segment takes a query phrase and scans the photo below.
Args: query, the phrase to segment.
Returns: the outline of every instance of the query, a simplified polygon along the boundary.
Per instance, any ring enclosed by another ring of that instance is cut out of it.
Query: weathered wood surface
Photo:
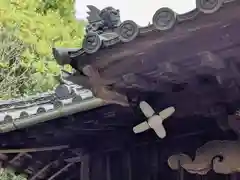
[[[30,179],[81,179],[91,179],[106,180],[117,179],[138,180],[163,179],[174,180],[183,175],[171,170],[167,164],[168,157],[176,153],[183,152],[193,156],[197,149],[207,142],[213,140],[237,140],[237,135],[226,124],[229,114],[234,114],[240,105],[239,76],[240,9],[239,5],[234,6],[229,4],[227,8],[222,10],[215,14],[200,17],[194,21],[185,22],[176,27],[172,32],[166,32],[161,35],[157,32],[152,32],[132,42],[108,49],[104,49],[97,53],[89,56],[85,60],[92,63],[93,67],[99,71],[100,78],[104,80],[102,85],[127,95],[130,101],[131,108],[112,104],[107,106],[42,123],[28,128],[18,130],[0,135],[1,149],[19,149],[40,148],[54,146],[68,146],[68,149],[36,152],[25,152],[21,154],[6,154],[1,156],[3,166],[11,166],[19,172],[26,173]],[[136,106],[139,100],[146,100],[155,110],[159,111],[172,104],[176,109],[176,113],[164,123],[167,133],[167,139],[159,140],[152,131],[137,135],[133,134],[132,127],[142,121],[144,117]],[[199,176],[184,173],[185,178],[193,180]],[[210,175],[214,179],[224,179],[229,175],[216,177],[216,174]],[[89,156],[89,160],[82,160],[82,155]],[[74,59],[81,63],[81,59]]]
[[[211,117],[213,116],[218,117],[222,116],[226,117],[226,108],[232,113],[236,110],[240,96],[238,86],[240,81],[239,56],[240,58],[239,48],[240,36],[239,38],[240,22],[239,13],[240,11],[239,0],[234,3],[227,5],[217,13],[210,15],[203,15],[198,17],[193,21],[185,22],[178,25],[172,32],[165,32],[160,36],[161,32],[152,32],[129,43],[117,45],[108,49],[104,49],[94,54],[86,56],[80,56],[72,61],[72,65],[77,69],[84,70],[84,63],[90,64],[93,69],[99,73],[98,77],[92,75],[88,73],[84,72],[89,78],[84,76],[73,78],[76,83],[86,82],[85,84],[91,86],[97,96],[107,101],[122,104],[126,104],[126,99],[144,99],[157,108],[161,108],[168,105],[174,106],[177,110],[175,116],[182,118],[193,114]],[[115,95],[115,91],[123,95]]]
[[[208,141],[217,139],[230,140],[234,140],[238,137],[231,131],[221,131],[214,120],[202,117],[194,116],[183,119],[170,119],[164,124],[167,131],[167,138],[163,140],[158,139],[152,130],[143,134],[135,135],[132,131],[133,126],[141,121],[143,116],[134,114],[131,109],[115,105],[110,105],[92,111],[76,114],[71,117],[66,117],[47,122],[24,129],[0,135],[1,145],[5,150],[10,148],[19,149],[20,154],[5,154],[2,159],[4,167],[9,166],[15,168],[18,172],[22,172],[28,174],[30,179],[46,179],[52,177],[57,177],[54,179],[67,179],[71,177],[75,179],[88,176],[89,179],[131,179],[166,178],[165,170],[169,175],[169,179],[175,179],[178,175],[170,170],[166,163],[169,157],[174,154],[180,152],[184,152],[194,154],[197,148],[201,146]],[[50,146],[60,146],[61,144],[62,149],[55,148],[51,150]],[[18,148],[27,148],[29,151]],[[35,148],[35,151],[31,150]]]

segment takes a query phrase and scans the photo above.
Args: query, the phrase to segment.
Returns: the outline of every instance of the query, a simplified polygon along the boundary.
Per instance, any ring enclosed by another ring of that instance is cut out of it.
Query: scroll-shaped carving
[[[211,169],[215,171],[216,173],[225,174],[229,174],[235,172],[240,172],[240,141],[221,141],[215,140],[217,141],[212,141],[207,143],[201,147],[197,150],[195,158],[193,160],[188,156],[184,154],[180,154],[171,156],[168,160],[168,164],[170,168],[174,170],[178,170],[179,168],[178,164],[188,172],[194,174],[198,174],[203,175],[208,173]]]

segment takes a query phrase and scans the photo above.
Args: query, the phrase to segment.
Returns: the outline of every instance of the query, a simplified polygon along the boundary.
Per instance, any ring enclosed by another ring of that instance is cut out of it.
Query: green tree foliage
[[[26,180],[26,178],[25,177],[20,175],[16,176],[13,171],[9,170],[6,170],[0,169],[0,179],[3,180]]]
[[[55,76],[59,76],[60,69],[53,59],[51,49],[52,45],[66,47],[78,47],[81,45],[81,41],[83,37],[83,25],[75,19],[74,15],[73,0],[43,0],[39,1],[33,0],[0,0],[0,25],[2,30],[7,29],[12,31],[14,28],[14,33],[9,33],[10,38],[4,38],[11,41],[7,44],[15,43],[15,47],[11,50],[18,52],[18,61],[13,65],[20,67],[22,74],[23,72],[21,79],[19,73],[12,73],[13,69],[8,63],[10,59],[6,53],[1,54],[2,64],[2,73],[11,75],[8,76],[11,80],[0,78],[0,83],[4,84],[4,88],[7,87],[11,89],[7,95],[0,94],[0,99],[21,96],[24,94],[33,94],[39,92],[46,91],[53,88],[56,84]],[[19,77],[19,83],[23,81],[28,82],[24,85],[13,85],[15,80],[12,80],[16,77]],[[8,53],[6,47],[3,51]],[[5,91],[2,88],[0,92]],[[17,43],[21,41],[21,45]],[[15,39],[12,41],[13,36]]]
[[[14,35],[14,31],[10,29],[1,28],[0,35],[0,92],[1,96],[7,98],[11,98],[12,96],[16,96],[21,93],[20,91],[28,87],[28,81],[32,79],[28,78],[30,75],[30,68],[28,68],[22,63],[21,62],[21,55],[27,48],[23,42],[18,38]]]
[[[73,0],[0,0],[0,99],[7,99],[20,96],[27,94],[34,94],[38,92],[46,91],[53,88],[57,82],[54,77],[58,75],[60,71],[60,69],[53,58],[51,52],[52,45],[70,47],[80,47],[83,36],[83,25],[75,20],[74,15]],[[15,176],[14,173],[8,170],[4,172],[1,168],[0,173],[0,180],[26,180],[21,176]]]

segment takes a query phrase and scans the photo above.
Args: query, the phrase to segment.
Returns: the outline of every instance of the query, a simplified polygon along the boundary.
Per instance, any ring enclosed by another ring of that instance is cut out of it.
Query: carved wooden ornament
[[[192,159],[187,155],[183,154],[179,154],[171,156],[168,160],[168,164],[170,168],[174,170],[177,170],[181,167],[177,166],[179,165],[183,168],[188,172],[194,174],[198,174],[202,175],[206,174],[211,170],[215,171],[216,173],[225,174],[230,174],[236,172],[240,172],[240,141],[223,141],[215,140],[217,141],[212,141],[207,143],[198,149],[195,156],[194,160],[190,160]]]

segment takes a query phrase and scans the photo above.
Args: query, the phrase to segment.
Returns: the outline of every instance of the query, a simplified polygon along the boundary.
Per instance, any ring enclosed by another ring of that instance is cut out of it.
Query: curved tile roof
[[[145,34],[128,43],[118,44],[98,51],[90,55],[80,49],[65,53],[64,59],[79,71],[73,84],[66,83],[54,92],[44,94],[42,98],[36,97],[25,99],[1,102],[0,108],[1,130],[0,138],[1,150],[5,154],[0,156],[4,165],[12,167],[18,172],[22,172],[28,175],[29,179],[75,179],[80,178],[86,180],[119,178],[124,179],[135,177],[134,179],[146,179],[150,177],[174,179],[173,174],[166,168],[159,165],[171,155],[172,151],[194,151],[207,141],[219,138],[230,140],[236,139],[236,135],[229,131],[223,131],[218,127],[219,123],[212,119],[226,116],[225,110],[221,105],[227,106],[229,113],[233,113],[239,106],[239,91],[237,86],[239,77],[237,63],[230,56],[239,57],[239,36],[235,36],[239,28],[239,0],[229,4],[217,13],[195,17],[191,15],[195,21],[181,21],[173,31],[160,33],[147,29],[142,29]],[[168,134],[167,141],[160,141],[158,145],[154,142],[159,140],[151,132],[137,136],[133,134],[132,127],[142,121],[142,116],[134,105],[130,108],[112,104],[106,105],[104,100],[94,97],[92,93],[86,92],[85,88],[91,88],[95,94],[94,84],[89,83],[89,77],[79,75],[87,63],[99,68],[101,77],[105,78],[104,85],[113,89],[120,89],[131,94],[136,87],[138,92],[143,91],[142,98],[147,98],[154,108],[161,109],[170,104],[176,105],[177,113],[173,118],[166,122],[166,127]],[[200,76],[207,71],[214,80]],[[139,66],[139,59],[145,59],[145,66]],[[168,172],[168,176],[164,178],[164,173],[158,174],[161,167],[163,172]],[[156,154],[162,156],[161,161],[156,161]],[[149,169],[151,162],[156,169]],[[178,19],[189,19],[189,15]],[[121,172],[117,177],[115,172]],[[76,87],[82,83],[83,87]],[[210,52],[199,53],[205,50]],[[112,80],[116,83],[111,85]],[[190,147],[188,142],[192,142]],[[132,167],[133,171],[128,170]]]

